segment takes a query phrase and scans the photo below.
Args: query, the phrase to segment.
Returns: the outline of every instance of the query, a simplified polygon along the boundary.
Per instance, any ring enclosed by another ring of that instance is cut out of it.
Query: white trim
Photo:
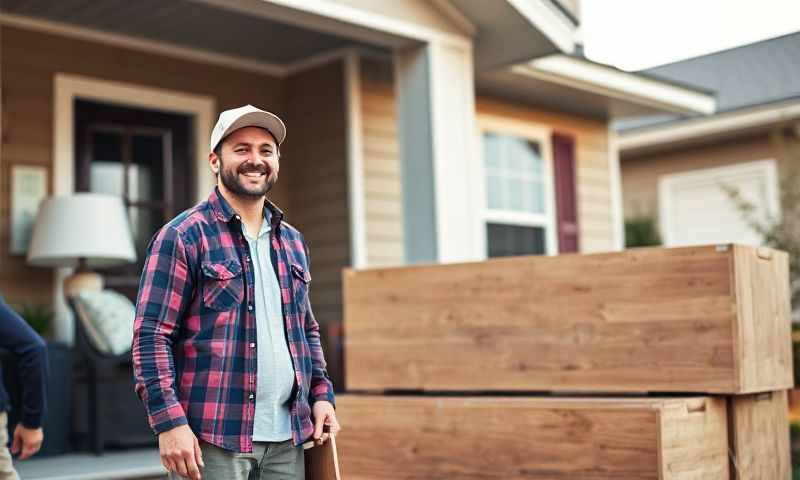
[[[668,247],[677,245],[676,234],[672,223],[671,198],[671,190],[675,183],[690,181],[697,182],[703,182],[721,175],[751,175],[755,173],[765,173],[767,193],[767,214],[776,218],[780,213],[780,203],[778,181],[777,164],[773,158],[744,163],[733,164],[720,167],[706,168],[685,172],[663,175],[658,178],[659,227],[663,237],[664,246]]]
[[[461,30],[466,34],[473,37],[477,32],[477,28],[468,17],[463,14],[460,10],[451,3],[451,0],[431,0],[431,2],[437,10],[447,17]]]
[[[361,103],[360,64],[360,60],[357,52],[349,52],[344,58],[344,95],[346,118],[348,178],[348,199],[349,203],[351,266],[355,268],[362,268],[367,266],[367,243],[363,154],[363,137]]]
[[[625,249],[625,237],[621,174],[620,159],[619,152],[617,146],[617,138],[615,130],[609,125],[607,125],[607,145],[609,157],[609,181],[611,197],[611,206],[612,248],[616,251],[620,251]]]
[[[564,13],[553,7],[549,0],[505,0],[546,37],[556,45],[562,52],[570,54],[574,52],[576,41],[576,32],[577,28],[569,18]]]
[[[127,35],[99,31],[67,24],[13,14],[1,13],[0,18],[0,25],[21,28],[91,41],[104,44],[185,60],[227,67],[250,72],[280,77],[287,76],[287,71],[285,66],[267,62],[253,60],[228,54],[215,53],[195,48],[170,45],[166,43],[143,39]]]
[[[53,116],[53,195],[74,193],[74,100],[78,98],[109,102],[138,107],[178,112],[193,116],[193,130],[196,182],[194,187],[197,200],[205,198],[215,183],[208,171],[208,140],[216,110],[215,98],[162,89],[61,73],[56,73],[54,77]],[[68,275],[69,269],[56,269],[55,276],[54,303],[57,317],[55,332],[57,338],[71,343],[73,334],[68,310],[63,300],[62,281]]]
[[[557,255],[559,251],[556,215],[556,202],[551,138],[552,130],[548,127],[533,125],[527,122],[486,114],[478,114],[477,118],[476,153],[473,166],[469,169],[473,176],[472,188],[478,207],[476,211],[474,229],[481,260],[487,259],[486,224],[490,222],[528,226],[541,226],[545,228],[545,247],[547,255]],[[486,176],[483,152],[483,136],[487,133],[516,137],[535,142],[539,144],[544,165],[544,178],[545,214],[493,210],[488,209],[485,182]]]
[[[727,132],[733,133],[738,130],[754,128],[800,118],[800,101],[795,100],[788,102],[783,102],[776,105],[760,106],[741,111],[719,113],[711,117],[704,117],[685,120],[678,123],[662,126],[644,127],[640,129],[620,132],[618,145],[621,152],[700,138]]]
[[[530,77],[602,95],[677,113],[688,113],[711,114],[715,112],[716,102],[712,95],[648,78],[638,74],[621,71],[604,65],[560,54],[556,54],[510,67],[512,73]]]

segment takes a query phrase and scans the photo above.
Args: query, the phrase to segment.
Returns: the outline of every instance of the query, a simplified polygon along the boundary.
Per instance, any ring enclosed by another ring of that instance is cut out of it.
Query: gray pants
[[[294,447],[291,439],[284,442],[253,442],[253,453],[234,453],[202,441],[200,443],[205,468],[201,470],[203,480],[301,480],[305,479],[304,458],[304,452],[302,447]],[[179,475],[172,473],[170,479],[181,479]]]
[[[7,412],[0,412],[0,480],[20,480],[13,466],[11,454],[7,445],[8,441],[7,424]]]

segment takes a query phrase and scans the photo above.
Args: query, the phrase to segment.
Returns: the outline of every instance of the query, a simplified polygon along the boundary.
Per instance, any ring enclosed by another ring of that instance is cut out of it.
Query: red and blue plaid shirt
[[[249,248],[242,232],[241,220],[216,188],[208,200],[182,213],[158,231],[151,241],[142,275],[137,303],[132,354],[137,393],[143,401],[151,427],[157,434],[187,423],[199,439],[231,451],[251,453],[257,375],[255,295],[254,274]],[[293,442],[299,445],[314,433],[310,405],[319,400],[334,402],[333,387],[327,373],[319,332],[309,301],[309,255],[302,234],[282,220],[283,213],[267,200],[264,215],[271,220],[272,261],[278,273],[286,337],[295,372],[295,384],[290,407]]]

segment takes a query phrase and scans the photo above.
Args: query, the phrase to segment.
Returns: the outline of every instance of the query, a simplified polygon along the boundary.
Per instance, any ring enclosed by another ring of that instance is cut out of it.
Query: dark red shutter
[[[575,142],[574,136],[558,133],[554,133],[552,138],[554,167],[556,202],[557,224],[560,253],[579,252],[579,233],[577,219],[576,179]]]

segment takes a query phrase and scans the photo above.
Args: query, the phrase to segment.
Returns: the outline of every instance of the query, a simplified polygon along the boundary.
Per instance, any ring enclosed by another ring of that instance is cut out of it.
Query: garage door
[[[661,176],[659,181],[660,226],[665,246],[673,246],[734,243],[757,245],[762,243],[759,235],[749,226],[736,206],[724,189],[726,185],[737,189],[744,198],[756,206],[755,216],[762,220],[778,214],[779,206],[776,167],[774,159]]]

